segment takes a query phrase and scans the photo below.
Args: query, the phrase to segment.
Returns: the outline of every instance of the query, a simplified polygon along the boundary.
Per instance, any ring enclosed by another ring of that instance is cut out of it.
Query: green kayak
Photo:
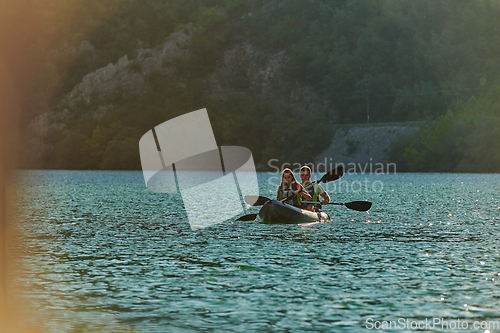
[[[313,212],[295,207],[276,200],[270,200],[262,207],[258,214],[261,219],[261,223],[274,224],[295,224],[315,222],[329,221],[330,219],[329,215],[324,212]]]

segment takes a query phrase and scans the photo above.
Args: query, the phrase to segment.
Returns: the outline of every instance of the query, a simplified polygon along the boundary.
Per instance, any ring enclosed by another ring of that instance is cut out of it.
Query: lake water
[[[411,331],[411,327],[402,326],[435,318],[447,321],[449,332],[458,331],[457,324],[471,328],[475,321],[500,321],[500,174],[437,174],[345,175],[341,186],[329,184],[327,188],[334,202],[365,200],[374,202],[370,213],[357,212],[340,206],[329,206],[325,209],[332,218],[332,222],[301,225],[265,225],[254,222],[238,222],[233,219],[195,232],[191,231],[180,194],[154,194],[145,187],[141,172],[89,171],[25,171],[20,173],[20,214],[18,252],[23,254],[18,275],[23,287],[22,297],[33,310],[47,331],[228,332],[302,332],[306,331],[349,332],[369,331],[377,322],[398,321],[398,331]],[[259,173],[260,196],[275,196],[274,174]],[[432,329],[428,327],[422,331],[437,331],[443,328],[440,324]],[[248,213],[256,213],[259,208],[252,207]],[[471,330],[483,333],[487,329]]]

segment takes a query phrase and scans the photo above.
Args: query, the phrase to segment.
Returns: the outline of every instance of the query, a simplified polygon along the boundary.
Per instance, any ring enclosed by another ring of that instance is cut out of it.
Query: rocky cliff
[[[83,79],[81,83],[74,87],[72,91],[62,99],[61,106],[70,109],[75,109],[82,105],[89,105],[93,103],[106,103],[113,94],[122,93],[130,93],[139,95],[143,93],[147,85],[147,75],[153,71],[158,71],[161,75],[170,76],[175,72],[174,62],[175,60],[189,55],[189,46],[191,42],[191,35],[194,29],[192,25],[190,24],[185,26],[184,30],[172,33],[168,41],[161,46],[153,49],[146,49],[138,48],[136,52],[137,55],[135,59],[129,60],[127,55],[123,56],[114,64],[109,64],[106,66],[86,75]]]
[[[193,33],[196,27],[189,23],[180,31],[173,33],[165,43],[153,49],[143,49],[139,42],[136,52],[136,56],[130,59],[126,54],[117,61],[85,75],[80,83],[61,99],[54,110],[43,114],[32,120],[27,129],[26,159],[29,166],[44,167],[40,159],[47,150],[54,149],[45,139],[50,132],[64,132],[68,122],[84,113],[92,115],[92,119],[98,123],[108,111],[113,109],[113,97],[119,95],[142,95],[149,86],[148,77],[152,72],[169,79],[177,81],[182,88],[184,79],[175,73],[177,62],[189,56]],[[327,122],[334,122],[338,115],[327,100],[309,86],[290,80],[282,70],[288,55],[282,51],[273,52],[260,50],[248,42],[243,42],[225,51],[212,72],[201,78],[208,84],[209,90],[203,93],[210,96],[223,98],[224,94],[236,91],[249,95],[258,100],[271,102],[278,112],[291,108],[302,108],[306,113],[317,112],[322,114]],[[93,54],[95,48],[86,40],[81,48]]]
[[[423,122],[410,122],[403,124],[381,124],[350,126],[345,126],[339,125],[334,128],[330,146],[316,157],[316,165],[334,165],[340,162],[346,166],[346,171],[366,172],[378,170],[393,172],[397,170],[397,165],[390,158],[389,151],[393,143],[406,137],[417,134]]]
[[[242,90],[258,98],[270,100],[279,109],[298,107],[308,112],[318,112],[326,116],[325,121],[332,123],[337,119],[337,114],[329,101],[318,93],[310,86],[302,84],[287,77],[283,70],[284,65],[287,59],[287,55],[284,51],[280,52],[271,52],[259,50],[249,43],[243,43],[225,52],[222,61],[208,78],[213,92],[235,89]]]

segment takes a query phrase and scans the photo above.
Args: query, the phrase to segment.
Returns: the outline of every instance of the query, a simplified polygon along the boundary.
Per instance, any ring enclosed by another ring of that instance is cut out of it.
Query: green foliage
[[[100,126],[94,127],[93,133],[91,138],[86,140],[86,141],[81,147],[80,151],[81,155],[86,158],[85,169],[95,169],[98,165],[98,164],[102,157],[103,148],[105,143],[105,138],[101,131]]]
[[[145,79],[148,89],[140,96],[119,93],[105,103],[110,109],[98,121],[91,115],[100,105],[80,105],[70,115],[65,132],[56,133],[49,138],[56,148],[46,154],[47,165],[60,168],[104,168],[121,169],[138,168],[138,149],[134,145],[145,132],[160,123],[187,112],[207,107],[218,143],[222,145],[241,145],[251,149],[257,162],[265,164],[271,158],[308,163],[328,144],[331,134],[323,116],[316,112],[306,115],[304,110],[294,107],[278,109],[272,101],[257,100],[247,93],[227,94],[222,101],[209,91],[208,78],[222,58],[225,51],[242,42],[249,42],[264,51],[286,51],[285,73],[294,82],[311,85],[330,100],[341,122],[365,122],[368,100],[371,121],[437,120],[433,126],[424,130],[418,139],[406,138],[393,146],[389,154],[404,163],[408,171],[498,171],[498,136],[494,130],[498,124],[499,99],[500,55],[500,11],[494,2],[486,0],[378,0],[272,0],[263,2],[254,0],[148,0],[101,0],[75,1],[53,0],[49,8],[33,2],[45,19],[30,55],[43,55],[46,61],[35,58],[31,67],[39,69],[31,85],[36,88],[28,102],[32,115],[49,109],[54,93],[61,99],[87,74],[126,55],[134,59],[138,48],[153,48],[164,43],[172,32],[185,28],[189,22],[194,26],[189,55],[175,64],[175,76],[166,77],[160,72],[151,72]],[[237,73],[233,88],[247,88],[250,82]],[[82,40],[89,40],[96,50],[79,51]],[[140,63],[133,61],[127,69],[140,73]]]
[[[72,132],[63,139],[57,146],[57,157],[56,168],[63,169],[84,169],[86,164],[85,157],[81,152],[81,147],[83,147],[85,143],[88,138],[81,133],[77,132]]]
[[[286,70],[294,79],[307,82],[329,97],[344,122],[362,122],[366,116],[366,97],[368,92],[370,100],[370,117],[372,121],[396,121],[433,119],[445,113],[452,103],[469,98],[483,88],[478,84],[481,77],[487,77],[488,82],[499,82],[500,46],[500,36],[497,32],[500,27],[500,11],[493,1],[461,1],[459,6],[453,0],[396,0],[369,1],[359,0],[332,1],[328,0],[305,1],[299,0],[273,1],[269,14],[260,16],[261,34],[254,39],[266,47],[289,50],[290,54]]]
[[[264,149],[262,161],[264,163],[271,159],[276,158],[282,161],[293,161],[293,163],[305,163],[313,161],[316,154],[324,149],[329,145],[330,133],[330,126],[324,120],[322,116],[317,114],[309,115],[303,109],[297,108],[288,108],[271,116],[266,117],[264,121],[270,121],[270,127],[266,134],[267,145]]]
[[[450,111],[445,115],[438,118],[432,127],[422,131],[417,140],[413,143],[411,148],[407,148],[404,154],[405,161],[411,171],[445,171],[468,172],[500,172],[500,133],[498,129],[500,125],[500,86],[493,87],[478,98],[472,97],[463,105],[460,111],[454,114]]]
[[[121,140],[117,140],[115,139],[109,142],[106,149],[104,153],[104,157],[100,165],[100,169],[113,170],[134,170],[140,169],[140,161],[138,145],[138,140],[134,138],[128,138]]]

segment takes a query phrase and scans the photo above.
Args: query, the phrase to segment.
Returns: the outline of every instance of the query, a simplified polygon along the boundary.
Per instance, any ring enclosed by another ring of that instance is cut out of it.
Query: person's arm
[[[330,198],[327,192],[326,191],[324,192],[320,195],[323,199],[322,204],[324,205],[330,202]]]
[[[328,203],[330,202],[330,198],[328,194],[323,188],[321,185],[317,184],[315,190],[319,197],[321,197],[323,200],[321,202],[323,205]]]
[[[301,194],[306,201],[311,201],[312,199],[312,198],[308,192],[304,190],[304,189],[300,184],[300,188],[296,191],[295,190],[294,194]]]
[[[303,189],[301,193],[300,193],[306,201],[311,201],[312,199],[312,198],[308,192],[304,190]]]

